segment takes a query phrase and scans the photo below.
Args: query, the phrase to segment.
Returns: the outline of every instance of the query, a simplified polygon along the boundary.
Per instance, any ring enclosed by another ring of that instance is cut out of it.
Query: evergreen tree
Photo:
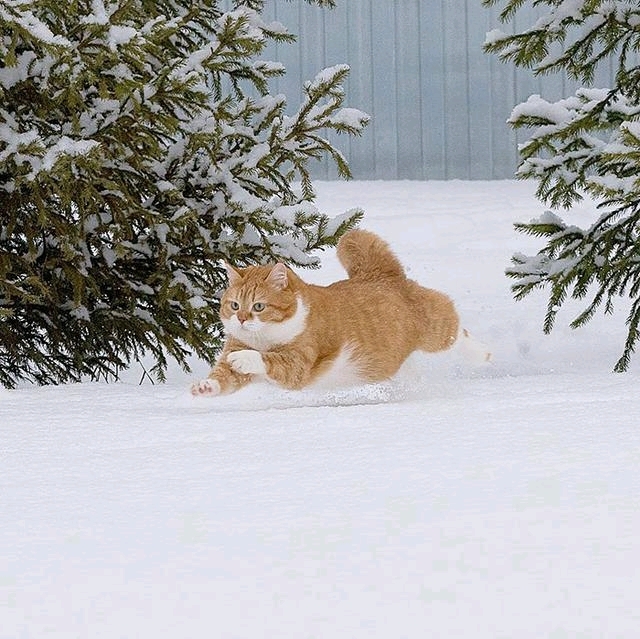
[[[599,308],[611,314],[616,297],[630,297],[631,305],[627,320],[628,334],[622,355],[614,367],[617,372],[626,370],[640,334],[640,65],[637,52],[640,46],[640,8],[638,3],[621,0],[532,0],[529,4],[539,8],[539,17],[530,28],[510,35],[497,30],[488,33],[485,49],[518,66],[532,68],[537,75],[563,71],[583,85],[571,96],[553,103],[534,95],[514,109],[509,121],[515,128],[531,128],[530,137],[520,148],[521,160],[517,176],[538,181],[537,197],[551,206],[568,208],[586,194],[598,201],[602,214],[584,229],[569,225],[550,211],[530,223],[516,225],[518,230],[545,239],[546,243],[536,256],[515,255],[507,274],[516,280],[513,289],[518,300],[537,288],[550,287],[544,330],[550,332],[559,309],[568,296],[586,302],[584,309],[571,324],[574,329],[588,322]],[[604,62],[615,66],[613,86],[606,88],[591,88],[597,67]],[[507,0],[500,16],[503,23],[511,20],[527,0]],[[501,0],[482,0],[485,5],[497,4]]]
[[[343,108],[343,83],[349,70],[344,64],[325,70],[305,85],[302,105],[288,115],[285,97],[269,95],[269,79],[285,72],[281,65],[259,59],[268,41],[289,42],[293,37],[282,25],[263,21],[263,0],[0,0],[0,383],[10,388],[21,380],[54,383],[90,378],[111,378],[144,355],[151,355],[155,377],[162,378],[169,358],[188,369],[187,358],[192,352],[210,361],[219,347],[218,298],[225,281],[222,259],[239,266],[276,260],[311,268],[319,263],[313,252],[335,242],[362,214],[355,210],[331,220],[317,210],[309,172],[312,161],[329,153],[345,178],[350,174],[344,158],[323,136],[326,129],[358,135],[369,117],[354,109]],[[307,0],[330,7],[333,0]]]

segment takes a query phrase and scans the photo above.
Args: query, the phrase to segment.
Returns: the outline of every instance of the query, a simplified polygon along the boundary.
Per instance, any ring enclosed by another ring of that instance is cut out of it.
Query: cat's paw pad
[[[233,370],[239,373],[243,374],[266,375],[266,368],[261,353],[255,350],[241,350],[232,352],[227,355],[227,361]]]
[[[191,394],[194,396],[218,396],[221,392],[221,388],[220,383],[216,380],[208,378],[194,383],[191,387]]]

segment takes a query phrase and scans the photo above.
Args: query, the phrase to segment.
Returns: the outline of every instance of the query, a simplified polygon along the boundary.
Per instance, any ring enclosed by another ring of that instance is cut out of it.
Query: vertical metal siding
[[[292,111],[300,102],[302,85],[324,67],[345,62],[351,66],[351,74],[346,86],[346,104],[364,110],[372,116],[372,122],[361,138],[332,135],[331,139],[346,156],[355,177],[361,179],[496,179],[513,177],[517,164],[517,143],[521,141],[505,122],[514,106],[536,92],[549,99],[558,99],[573,92],[575,85],[559,74],[536,79],[528,70],[518,70],[481,51],[486,32],[500,26],[495,9],[484,9],[478,0],[338,0],[336,9],[326,10],[299,0],[267,0],[265,18],[278,20],[299,36],[296,44],[270,45],[264,56],[283,62],[289,73],[274,84],[274,91],[286,94]],[[317,178],[335,178],[336,172],[330,162],[321,162],[314,172]],[[514,28],[531,24],[531,16],[523,9]],[[611,67],[600,69],[596,78],[605,86],[610,76]]]
[[[444,70],[445,62],[445,36],[443,31],[444,11],[444,3],[440,0],[435,0],[430,3],[420,2],[421,37],[418,48],[421,62],[421,71],[418,80],[423,103],[423,110],[421,122],[422,152],[423,163],[422,174],[425,179],[444,179],[446,172],[446,109],[443,73],[434,73],[435,69]]]
[[[424,177],[423,168],[424,164],[423,157],[422,131],[423,127],[422,113],[423,109],[420,81],[421,73],[421,25],[419,0],[407,0],[395,4],[394,22],[392,23],[395,40],[395,95],[396,99],[395,138],[397,151],[396,174],[412,179],[420,179]]]

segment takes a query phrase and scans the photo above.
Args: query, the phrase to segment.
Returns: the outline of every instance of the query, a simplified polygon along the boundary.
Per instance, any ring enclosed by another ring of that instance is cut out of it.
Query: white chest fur
[[[328,370],[313,382],[312,387],[319,390],[334,390],[359,385],[364,381],[359,371],[357,364],[354,359],[352,349],[348,347],[343,348]]]

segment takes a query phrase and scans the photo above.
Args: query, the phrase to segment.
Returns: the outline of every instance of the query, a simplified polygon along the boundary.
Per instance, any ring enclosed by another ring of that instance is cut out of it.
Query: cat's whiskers
[[[262,330],[263,323],[258,318],[253,320],[247,320],[241,324],[242,330],[248,331],[252,333],[256,333]]]
[[[265,351],[275,346],[290,343],[305,330],[308,308],[298,295],[296,311],[292,317],[281,322],[269,322],[263,321],[258,318],[241,323],[235,314],[228,320],[222,320],[226,333],[254,349],[260,351]]]

